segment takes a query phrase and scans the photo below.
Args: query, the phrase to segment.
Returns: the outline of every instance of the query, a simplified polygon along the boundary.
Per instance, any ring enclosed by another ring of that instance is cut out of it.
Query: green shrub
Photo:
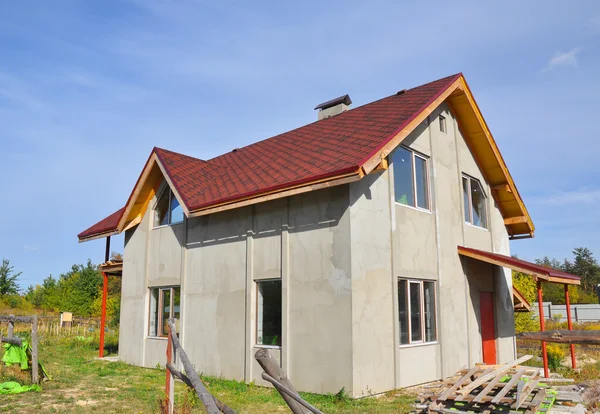
[[[548,344],[546,349],[548,358],[548,364],[551,370],[555,371],[561,366],[561,362],[565,355],[564,351],[559,345],[555,344]]]

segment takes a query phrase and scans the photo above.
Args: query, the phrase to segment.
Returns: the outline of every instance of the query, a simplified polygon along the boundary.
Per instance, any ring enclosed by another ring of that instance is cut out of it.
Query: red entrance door
[[[481,330],[482,339],[483,361],[486,364],[497,364],[496,354],[495,325],[493,292],[480,292],[480,308]]]

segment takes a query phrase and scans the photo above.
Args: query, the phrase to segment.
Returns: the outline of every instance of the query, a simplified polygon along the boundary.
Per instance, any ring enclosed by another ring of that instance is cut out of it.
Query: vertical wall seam
[[[399,388],[401,379],[400,375],[399,356],[399,327],[398,302],[398,291],[397,287],[398,281],[398,277],[395,269],[394,250],[394,233],[396,230],[395,207],[395,194],[393,184],[393,164],[388,161],[389,168],[383,174],[387,174],[388,184],[388,200],[390,211],[390,263],[391,277],[392,299],[393,343],[393,356],[394,366],[393,375],[395,388]]]
[[[438,190],[436,191],[437,180],[435,164],[433,161],[435,155],[433,139],[433,134],[431,129],[433,114],[432,114],[427,117],[427,127],[432,161],[431,164],[431,169],[432,179],[429,185],[433,188],[432,195],[434,214],[436,248],[436,266],[438,282],[438,293],[436,296],[436,306],[438,310],[436,317],[439,318],[440,323],[442,320],[439,310],[442,309],[441,296],[440,292],[443,282],[441,266],[441,240],[439,223],[440,223],[437,199]],[[442,378],[446,377],[444,370],[444,354],[442,350],[443,348],[444,338],[442,326],[438,326],[438,344],[440,350],[439,354],[441,367],[440,372]]]
[[[467,352],[468,350],[468,362],[470,365],[472,358],[472,347],[470,339],[469,302],[468,266],[467,265],[464,277],[465,305],[466,321]],[[453,128],[455,144],[456,165],[458,178],[458,188],[459,194],[462,194],[462,174],[460,162],[459,149],[458,142],[459,132],[456,120],[452,113]],[[459,203],[462,214],[460,220],[461,224],[462,244],[463,246],[465,243],[465,222],[464,217],[466,217],[466,212],[464,209],[464,198],[460,196],[460,201]],[[459,257],[459,261],[464,264],[463,259]],[[462,266],[464,270],[466,266]]]
[[[180,316],[181,319],[180,324],[181,326],[179,335],[182,346],[185,350],[185,345],[186,333],[185,324],[187,312],[185,307],[187,303],[186,297],[187,283],[186,277],[187,275],[187,251],[188,227],[189,219],[185,216],[183,226],[183,233],[181,257],[180,278],[180,305],[181,309]]]
[[[282,336],[281,359],[282,368],[287,374],[289,378],[292,375],[289,370],[290,366],[289,362],[291,353],[289,337],[289,300],[290,296],[289,249],[289,197],[285,197],[284,212],[280,215],[285,221],[281,227],[281,271],[282,289],[284,293],[282,300]]]
[[[146,346],[146,332],[148,332],[149,326],[148,327],[149,321],[148,319],[150,303],[149,299],[148,278],[149,269],[150,253],[150,245],[152,230],[152,220],[148,220],[146,227],[146,253],[144,269],[145,277],[144,296],[144,309],[142,310],[142,314],[145,315],[143,319],[144,321],[142,335],[142,366],[145,366]],[[148,211],[154,211],[152,210],[147,210],[145,214],[152,214]],[[144,217],[142,217],[142,222],[144,221]]]

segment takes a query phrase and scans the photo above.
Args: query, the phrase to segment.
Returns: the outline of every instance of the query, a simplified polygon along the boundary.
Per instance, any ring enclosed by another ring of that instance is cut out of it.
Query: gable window
[[[281,346],[282,318],[282,295],[281,280],[266,280],[262,281],[256,281],[257,287],[257,333],[256,331],[257,344],[262,345],[277,346]]]
[[[150,302],[149,331],[148,335],[151,337],[166,337],[168,334],[168,318],[174,318],[177,332],[179,332],[179,321],[181,316],[180,303],[180,287],[170,287],[150,288]]]
[[[437,340],[435,282],[433,281],[398,279],[398,306],[400,345],[435,342]]]
[[[483,228],[487,228],[486,196],[479,181],[469,176],[463,175],[462,179],[464,208],[465,214],[465,221],[470,224]]]
[[[429,192],[428,158],[404,147],[399,147],[392,153],[392,159],[394,175],[394,181],[395,201],[401,204],[428,210],[430,209]]]
[[[441,132],[445,133],[447,132],[446,127],[446,119],[444,116],[440,115],[438,119],[439,119],[439,127]]]
[[[163,190],[159,197],[155,207],[154,223],[154,227],[164,226],[183,222],[184,212],[177,199],[168,185],[165,185]]]

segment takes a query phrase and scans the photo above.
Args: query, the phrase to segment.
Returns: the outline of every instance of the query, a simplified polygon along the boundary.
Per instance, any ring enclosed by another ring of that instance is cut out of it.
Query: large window
[[[256,331],[257,344],[262,345],[281,346],[282,306],[282,299],[281,280],[256,281],[257,287],[257,333]]]
[[[179,332],[179,323],[181,315],[180,304],[180,287],[162,287],[158,288],[150,288],[150,306],[149,329],[149,336],[154,337],[168,336],[168,325],[167,323],[169,318],[174,318],[177,332]]]
[[[469,176],[463,175],[462,179],[464,208],[465,214],[465,221],[470,224],[484,228],[487,228],[486,196],[479,181]]]
[[[402,204],[423,209],[430,210],[429,191],[429,177],[427,165],[427,158],[404,147],[399,147],[392,153],[392,159],[394,175],[394,181],[395,201]]]
[[[399,330],[400,340],[400,344],[403,345],[433,342],[437,341],[435,282],[431,281],[399,279],[398,284]]]
[[[154,226],[156,227],[179,223],[183,221],[184,213],[182,208],[168,185],[165,185],[160,195],[155,207]]]

